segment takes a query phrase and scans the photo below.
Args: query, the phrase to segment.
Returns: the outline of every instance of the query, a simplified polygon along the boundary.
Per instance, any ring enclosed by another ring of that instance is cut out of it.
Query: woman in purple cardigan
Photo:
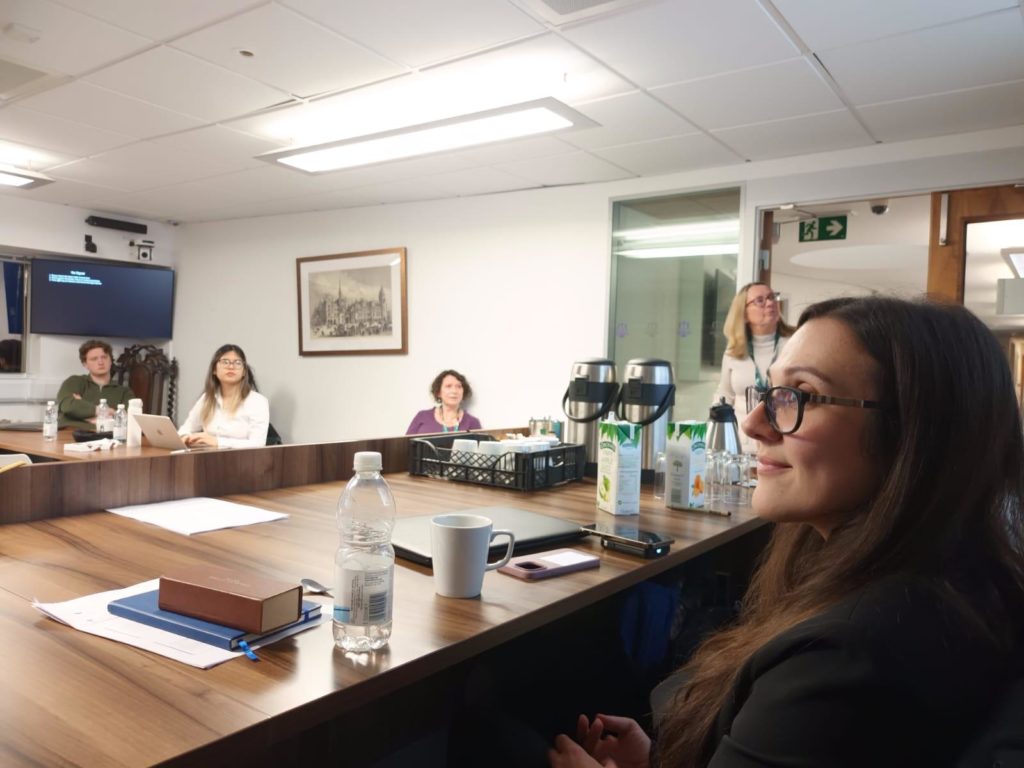
[[[472,389],[466,377],[454,370],[449,369],[443,371],[435,377],[429,389],[436,402],[435,407],[418,412],[414,417],[405,434],[425,434],[474,430],[481,429],[481,425],[478,419],[462,409],[463,400],[471,398]]]

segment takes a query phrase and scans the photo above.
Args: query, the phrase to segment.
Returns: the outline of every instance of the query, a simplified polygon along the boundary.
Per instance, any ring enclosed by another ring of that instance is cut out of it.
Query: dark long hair
[[[779,523],[744,601],[739,623],[707,639],[689,663],[690,683],[679,695],[659,734],[660,765],[677,767],[704,765],[716,745],[710,739],[716,719],[744,662],[770,639],[882,577],[899,572],[924,575],[946,594],[950,605],[998,652],[1008,652],[1024,635],[1024,441],[1019,408],[1005,355],[988,329],[964,307],[876,297],[829,300],[808,307],[799,324],[826,317],[844,323],[878,366],[880,400],[887,406],[868,423],[867,449],[887,467],[877,493],[861,514],[831,533],[827,541],[804,523]]]
[[[216,350],[211,360],[204,386],[204,402],[200,417],[201,423],[206,427],[213,415],[216,407],[216,396],[220,391],[220,383],[216,376],[217,361],[225,354],[229,352],[234,352],[240,357],[244,364],[244,375],[240,383],[237,397],[230,402],[221,400],[223,408],[229,413],[234,412],[253,390],[257,390],[254,373],[248,363],[244,352],[241,347],[233,344],[224,344]]]

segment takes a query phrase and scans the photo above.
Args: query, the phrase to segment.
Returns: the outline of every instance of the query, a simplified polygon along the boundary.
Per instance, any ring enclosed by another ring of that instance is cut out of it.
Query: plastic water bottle
[[[105,398],[99,400],[99,403],[96,408],[95,432],[104,432],[112,430],[112,421],[111,410]]]
[[[54,401],[50,399],[47,403],[44,415],[43,424],[43,437],[45,441],[53,441],[57,439],[58,425],[58,410]]]
[[[126,442],[127,437],[128,417],[124,404],[118,404],[117,409],[114,415],[113,435],[113,439],[122,443]]]
[[[395,553],[390,541],[395,517],[395,502],[390,489],[381,474],[382,460],[379,452],[356,452],[354,459],[355,473],[343,492],[338,504],[337,521],[341,542],[335,557],[335,584],[333,618],[333,633],[336,645],[346,651],[365,652],[382,648],[388,643],[392,628],[393,585]]]

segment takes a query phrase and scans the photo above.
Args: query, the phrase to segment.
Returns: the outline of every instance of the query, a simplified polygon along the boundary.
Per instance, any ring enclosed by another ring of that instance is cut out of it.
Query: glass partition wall
[[[614,202],[612,216],[612,288],[608,352],[620,376],[628,360],[636,358],[658,358],[671,362],[677,388],[673,418],[706,420],[719,376],[725,341],[723,334],[724,319],[736,290],[739,229],[740,189],[728,189]]]

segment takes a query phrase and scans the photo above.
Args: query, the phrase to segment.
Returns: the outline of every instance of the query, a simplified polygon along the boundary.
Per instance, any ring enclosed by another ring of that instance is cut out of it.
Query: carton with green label
[[[629,422],[611,421],[601,421],[598,426],[597,506],[601,510],[618,515],[628,515],[639,514],[641,474],[641,426]]]
[[[695,421],[669,422],[667,426],[666,455],[667,466],[665,503],[669,508],[700,508],[704,506],[706,455],[706,439],[707,423]]]

